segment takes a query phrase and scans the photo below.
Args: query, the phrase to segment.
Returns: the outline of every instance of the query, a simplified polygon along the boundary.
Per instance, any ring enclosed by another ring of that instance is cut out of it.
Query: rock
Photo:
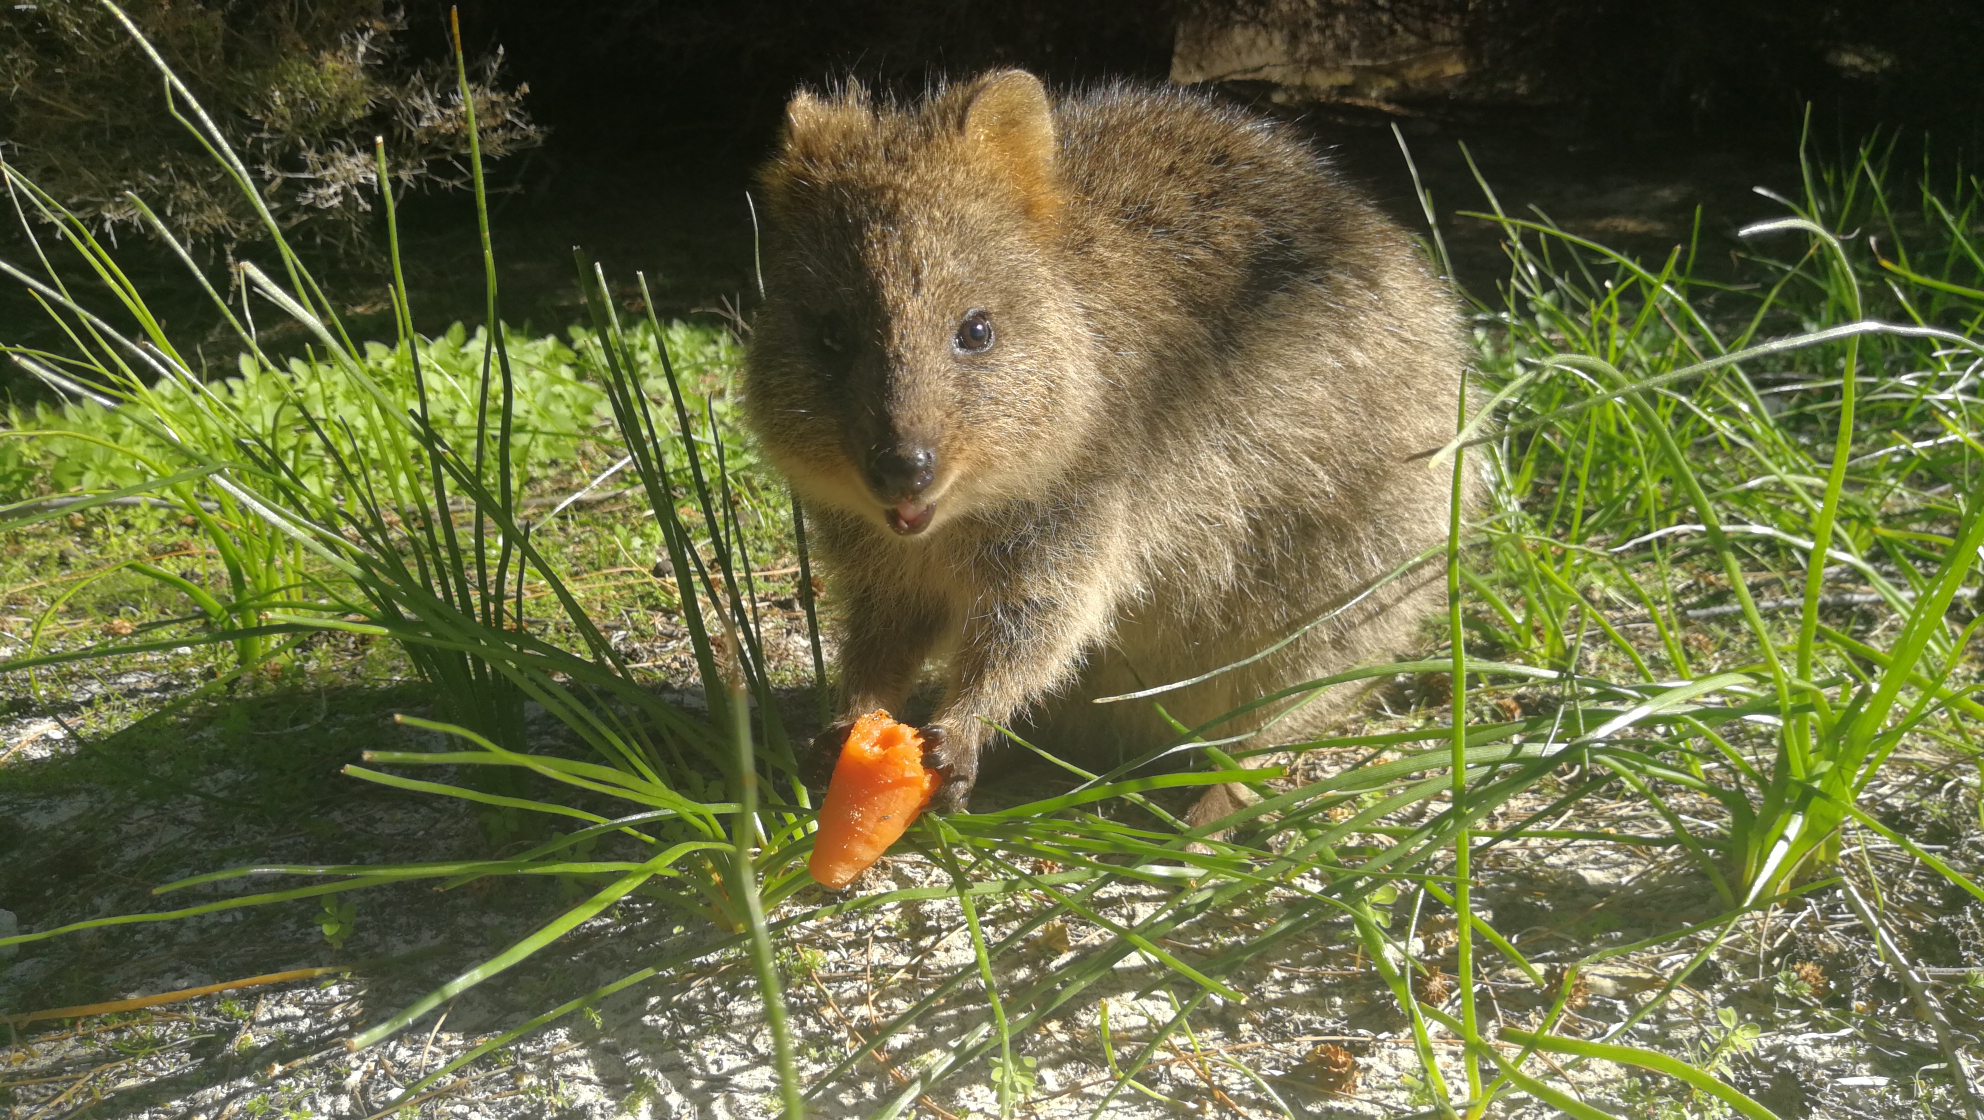
[[[1171,72],[1173,82],[1252,80],[1272,82],[1290,93],[1328,99],[1348,97],[1367,99],[1411,98],[1450,95],[1468,75],[1469,59],[1462,40],[1470,24],[1471,5],[1453,0],[1418,4],[1413,21],[1399,20],[1386,8],[1332,5],[1324,12],[1305,0],[1268,0],[1264,3],[1217,3],[1196,5],[1179,23]]]
[[[23,994],[56,970],[55,962],[46,957],[35,957],[20,961],[0,974],[0,996]]]

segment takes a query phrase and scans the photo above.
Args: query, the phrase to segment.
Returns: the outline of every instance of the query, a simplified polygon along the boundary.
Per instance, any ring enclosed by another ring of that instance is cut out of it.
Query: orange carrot
[[[923,767],[921,738],[913,727],[897,722],[880,709],[857,719],[842,748],[818,816],[819,826],[808,870],[817,881],[835,890],[845,886],[875,862],[909,828],[941,783],[940,775]]]

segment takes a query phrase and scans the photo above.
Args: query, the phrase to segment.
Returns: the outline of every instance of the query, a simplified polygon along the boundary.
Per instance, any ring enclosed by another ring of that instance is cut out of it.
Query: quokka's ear
[[[787,104],[783,148],[785,154],[803,160],[823,158],[843,149],[853,137],[872,128],[873,118],[866,89],[852,80],[838,97],[823,97],[806,90],[798,91]]]
[[[1061,205],[1054,165],[1056,142],[1051,104],[1039,79],[1023,70],[1005,70],[984,76],[969,101],[965,119],[965,135],[976,160],[1014,185],[1018,190],[1030,216],[1041,220],[1050,217]]]

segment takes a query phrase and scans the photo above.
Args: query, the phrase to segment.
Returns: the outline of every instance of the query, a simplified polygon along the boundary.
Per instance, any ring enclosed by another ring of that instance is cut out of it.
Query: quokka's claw
[[[948,777],[949,759],[945,750],[948,740],[948,734],[942,727],[935,724],[917,728],[917,732],[922,742],[924,764],[926,768],[938,771]]]
[[[817,791],[825,788],[829,783],[840,752],[855,722],[852,718],[841,720],[819,733],[799,760],[801,779],[809,789]]]
[[[943,812],[963,812],[976,783],[977,757],[958,757],[949,747],[949,737],[944,728],[935,724],[917,728],[923,742],[925,767],[938,773],[943,779],[931,802],[931,808]]]

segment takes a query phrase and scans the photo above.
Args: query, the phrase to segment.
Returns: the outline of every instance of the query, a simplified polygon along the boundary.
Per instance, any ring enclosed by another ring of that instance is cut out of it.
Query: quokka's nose
[[[893,447],[877,451],[871,459],[867,471],[869,484],[882,499],[891,502],[914,499],[930,486],[935,477],[936,452],[928,447],[911,445]]]

